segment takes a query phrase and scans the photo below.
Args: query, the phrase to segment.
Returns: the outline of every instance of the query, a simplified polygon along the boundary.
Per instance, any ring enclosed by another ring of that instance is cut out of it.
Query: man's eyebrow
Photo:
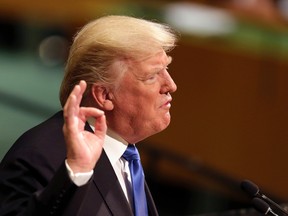
[[[168,67],[169,63],[170,65],[172,61],[172,57],[171,56],[167,56],[167,62],[164,66],[163,68],[163,64],[161,67],[157,68],[156,67],[154,73],[158,73],[159,71],[160,70],[161,70]]]
[[[167,63],[165,65],[161,65],[160,67],[160,64],[158,68],[158,66],[148,73],[146,74],[148,75],[155,74],[164,69],[168,67],[169,63],[170,65],[172,61],[172,57],[167,55]],[[143,76],[144,77],[147,75]]]

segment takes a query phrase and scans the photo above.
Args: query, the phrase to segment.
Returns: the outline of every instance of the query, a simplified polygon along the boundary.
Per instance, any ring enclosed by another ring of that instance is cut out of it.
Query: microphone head
[[[257,185],[252,182],[248,180],[245,180],[241,182],[241,186],[242,190],[243,190],[248,193],[251,197],[253,197],[257,195],[258,195],[259,191],[259,189]]]
[[[265,215],[269,213],[270,209],[271,210],[269,205],[266,202],[259,198],[256,197],[252,199],[252,203],[256,210],[257,210],[261,213],[265,214]]]

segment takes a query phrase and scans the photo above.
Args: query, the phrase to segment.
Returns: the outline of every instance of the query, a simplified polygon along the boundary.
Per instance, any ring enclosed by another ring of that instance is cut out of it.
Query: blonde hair
[[[72,44],[65,70],[65,74],[61,85],[60,94],[60,102],[63,107],[69,95],[74,87],[81,80],[85,80],[88,85],[83,100],[88,95],[92,84],[97,83],[105,86],[112,85],[118,75],[124,70],[125,66],[121,67],[117,76],[109,71],[113,62],[123,59],[140,59],[159,51],[161,49],[168,52],[174,48],[177,40],[177,35],[169,26],[162,24],[134,17],[114,15],[110,15],[99,18],[85,25],[76,35]]]

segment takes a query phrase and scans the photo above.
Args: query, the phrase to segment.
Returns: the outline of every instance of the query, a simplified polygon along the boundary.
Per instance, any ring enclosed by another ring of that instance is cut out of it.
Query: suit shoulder
[[[64,121],[63,118],[63,112],[61,111],[59,112],[58,112],[48,119],[39,124],[23,133],[16,141],[15,143],[26,141],[37,141],[45,139],[45,140],[54,139],[60,136],[62,136],[62,129]]]
[[[11,147],[4,157],[2,161],[3,162],[8,160],[12,160],[21,158],[25,158],[25,160],[32,160],[31,156],[36,157],[52,157],[58,155],[65,157],[65,143],[63,134],[62,130],[63,124],[63,112],[61,111],[55,114],[51,117],[38,125],[30,129],[21,135]]]

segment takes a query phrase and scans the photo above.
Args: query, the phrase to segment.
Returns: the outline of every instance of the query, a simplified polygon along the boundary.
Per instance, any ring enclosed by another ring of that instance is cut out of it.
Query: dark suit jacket
[[[0,215],[29,215],[42,216],[46,215],[89,216],[133,216],[131,210],[112,167],[104,150],[96,165],[92,179],[84,186],[78,187],[70,181],[64,162],[66,156],[65,143],[62,131],[63,123],[63,113],[59,112],[46,121],[24,133],[14,144],[3,159],[0,165]],[[149,215],[154,216],[158,215],[152,197],[146,184],[145,184],[149,213]],[[92,130],[87,123],[86,130]]]

